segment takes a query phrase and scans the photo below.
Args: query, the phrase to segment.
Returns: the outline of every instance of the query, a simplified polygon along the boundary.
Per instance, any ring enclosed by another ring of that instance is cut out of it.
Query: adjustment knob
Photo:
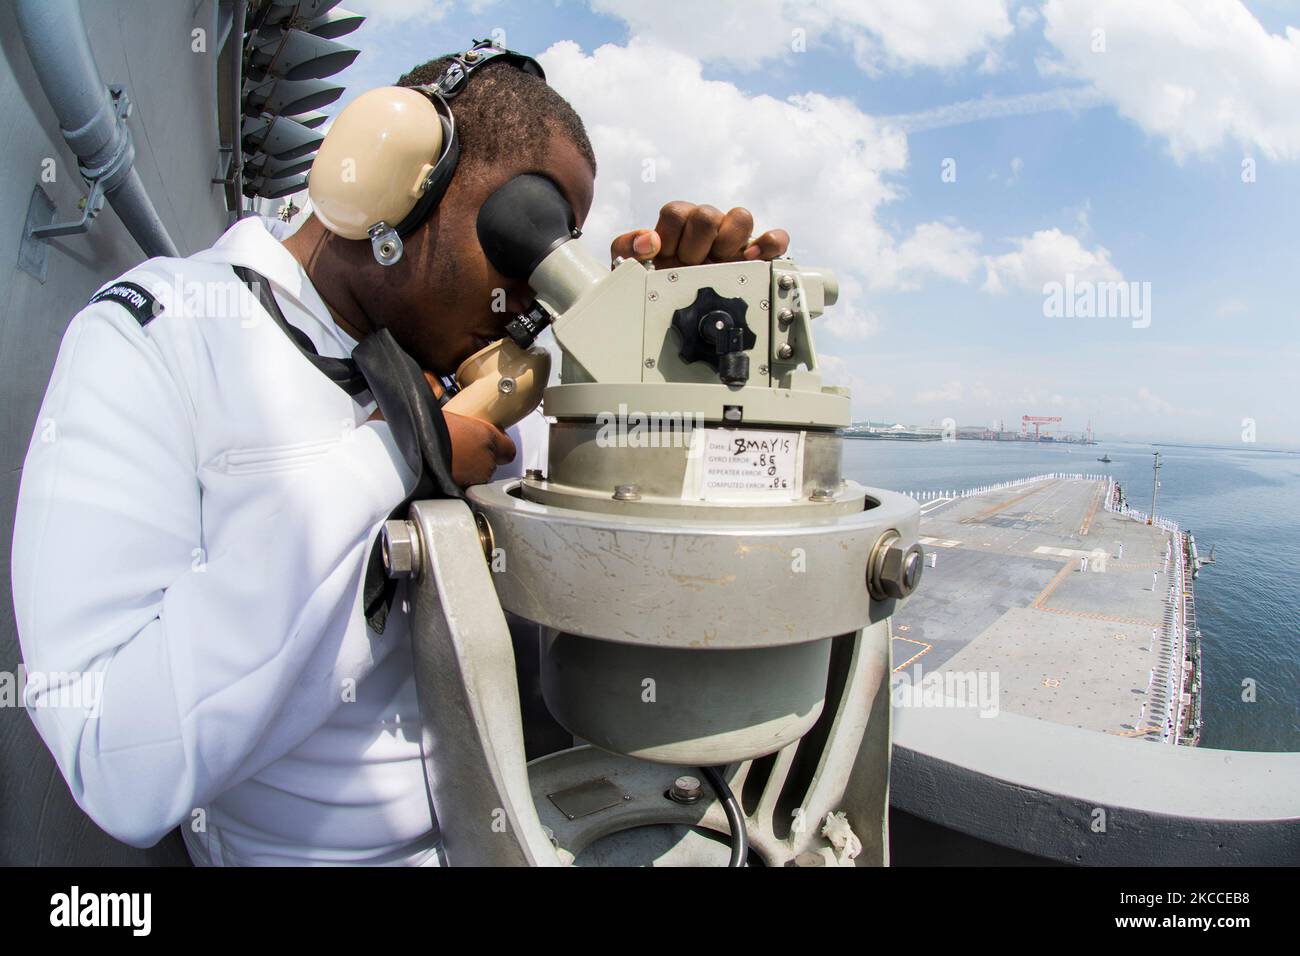
[[[743,385],[749,378],[749,358],[744,353],[755,346],[757,337],[746,321],[747,304],[743,298],[721,296],[711,286],[699,289],[692,304],[673,313],[672,326],[678,333],[681,341],[679,355],[684,362],[704,361],[718,371],[721,381],[728,385]]]

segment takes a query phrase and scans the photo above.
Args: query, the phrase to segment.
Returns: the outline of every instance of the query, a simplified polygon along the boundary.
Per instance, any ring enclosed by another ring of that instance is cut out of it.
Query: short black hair
[[[461,147],[461,163],[471,166],[494,163],[504,156],[522,156],[532,162],[541,162],[548,139],[535,135],[539,125],[570,140],[589,164],[594,176],[596,169],[596,157],[583,123],[570,104],[543,80],[505,63],[490,63],[476,71],[459,95],[451,103]],[[445,55],[413,68],[397,81],[397,86],[414,87],[433,83],[453,61],[453,55]]]

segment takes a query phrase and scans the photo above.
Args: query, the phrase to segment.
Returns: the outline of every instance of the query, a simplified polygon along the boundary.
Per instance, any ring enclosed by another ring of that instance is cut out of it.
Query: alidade
[[[560,382],[545,389],[542,408],[552,421],[546,471],[469,489],[472,517],[460,502],[419,502],[412,511],[421,565],[414,606],[417,681],[431,741],[456,732],[458,744],[432,748],[429,778],[450,861],[456,862],[700,863],[747,843],[762,863],[847,862],[847,852],[821,833],[828,815],[843,813],[872,860],[882,862],[889,730],[889,616],[919,582],[918,507],[911,499],[844,478],[839,429],[851,421],[848,391],[822,382],[812,324],[839,296],[834,274],[785,259],[654,269],[630,259],[607,267],[579,243],[571,209],[545,177],[525,174],[505,185],[481,207],[477,232],[488,258],[503,275],[526,279],[537,300],[509,326],[502,354],[524,353],[548,326],[561,350]],[[541,686],[549,712],[583,744],[523,765],[513,673],[504,670],[510,642],[498,634],[501,608],[541,626]],[[718,801],[672,798],[675,779],[719,779]],[[512,839],[484,830],[483,800],[508,809]],[[468,568],[450,558],[454,541],[478,540],[488,562]]]

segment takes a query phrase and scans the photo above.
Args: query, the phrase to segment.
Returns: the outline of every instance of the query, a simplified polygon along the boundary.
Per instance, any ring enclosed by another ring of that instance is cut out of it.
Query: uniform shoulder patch
[[[118,303],[131,313],[141,327],[145,326],[163,311],[163,306],[152,293],[138,284],[127,281],[121,281],[113,284],[95,294],[90,300],[88,304],[110,301]]]

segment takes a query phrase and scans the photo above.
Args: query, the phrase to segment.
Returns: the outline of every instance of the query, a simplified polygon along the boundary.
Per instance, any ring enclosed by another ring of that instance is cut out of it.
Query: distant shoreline
[[[1181,448],[1223,451],[1241,451],[1300,457],[1300,447],[1259,446],[1248,443],[1229,445],[1188,442],[1158,441],[1128,437],[1107,439],[1097,439],[1091,443],[1075,441],[1036,441],[1032,439],[991,439],[963,438],[959,436],[956,440],[963,442],[981,442],[985,444],[1022,445],[1037,445],[1047,447],[1077,447],[1102,449],[1107,445],[1144,445],[1163,448]],[[889,435],[885,429],[877,432],[852,434],[840,433],[843,438],[910,442],[938,440],[940,436],[920,435],[912,432],[902,435]]]
[[[1159,447],[1188,448],[1211,450],[1236,451],[1246,451],[1295,456],[1300,456],[1300,449],[1292,449],[1261,447],[1245,447],[1246,444],[1230,446],[1189,443],[1161,442],[1149,442],[1152,446]]]

